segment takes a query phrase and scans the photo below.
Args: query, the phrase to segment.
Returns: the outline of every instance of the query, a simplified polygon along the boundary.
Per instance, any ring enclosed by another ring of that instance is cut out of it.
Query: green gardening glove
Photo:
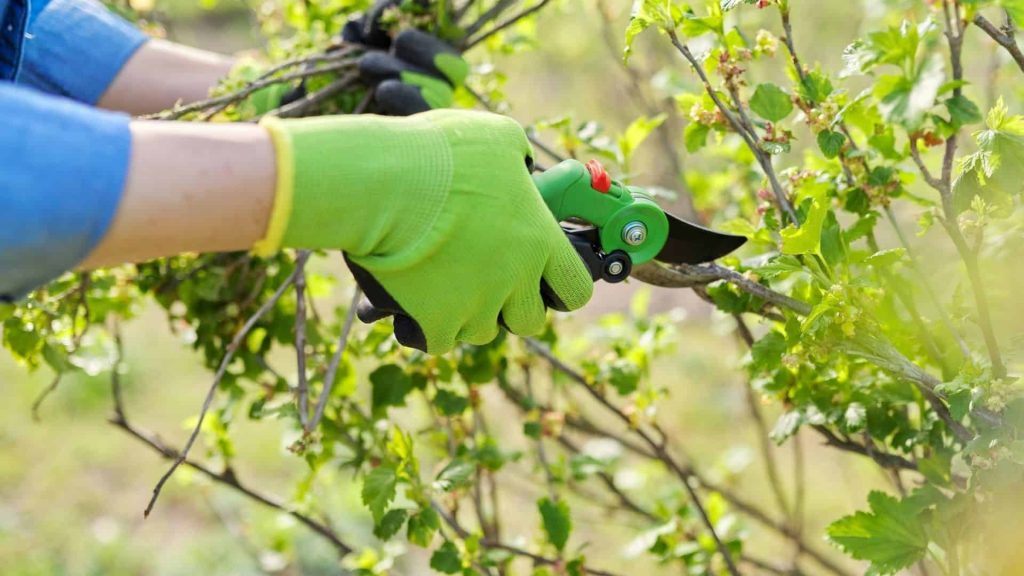
[[[372,306],[360,308],[360,319],[370,322],[394,314],[396,336],[402,344],[437,354],[450,350],[459,341],[482,345],[496,338],[501,324],[516,334],[536,334],[544,328],[546,312],[540,289],[544,281],[557,298],[556,307],[573,310],[589,301],[594,281],[538,193],[529,172],[531,149],[522,128],[510,118],[481,112],[438,110],[403,118],[366,115],[287,120],[268,118],[261,123],[272,135],[278,159],[278,191],[268,233],[255,249],[263,255],[281,248],[340,249]]]

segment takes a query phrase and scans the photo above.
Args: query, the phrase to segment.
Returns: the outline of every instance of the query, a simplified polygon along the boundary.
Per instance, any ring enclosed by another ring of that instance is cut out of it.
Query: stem
[[[1022,52],[1016,41],[1013,27],[1009,24],[1001,29],[997,28],[992,22],[985,18],[982,14],[977,13],[972,20],[972,23],[981,29],[989,36],[1000,46],[1004,48],[1014,61],[1022,72],[1024,72],[1024,52]]]
[[[213,381],[205,397],[197,422],[181,452],[177,454],[171,466],[159,480],[153,490],[153,494],[144,512],[144,517],[148,517],[154,506],[166,482],[181,464],[186,462],[188,454],[197,438],[216,391],[230,364],[238,348],[260,319],[275,305],[303,271],[306,261],[300,256],[296,263],[294,271],[268,300],[256,311],[236,334],[229,345],[216,373]]]
[[[360,289],[356,287],[340,336],[336,351],[329,364],[325,376],[323,389],[318,400],[313,418],[309,421],[306,431],[311,432],[316,429],[323,416],[335,382],[342,357],[346,349],[356,313],[358,303],[362,293]]]
[[[687,46],[680,41],[674,30],[667,30],[672,43],[688,62],[699,77],[704,86],[706,92],[734,130],[741,136],[748,147],[754,155],[769,181],[779,207],[794,225],[799,226],[799,222],[793,208],[789,202],[772,166],[770,156],[763,151],[759,145],[757,136],[745,113],[742,103],[735,91],[731,92],[734,103],[741,119],[737,119],[718,95],[717,91],[713,88],[702,66],[693,55]]]
[[[834,574],[845,575],[846,571],[817,550],[811,548],[786,525],[773,519],[767,514],[729,489],[709,482],[692,467],[679,464],[669,451],[667,436],[663,434],[657,439],[640,427],[634,426],[630,418],[594,388],[589,383],[583,375],[566,364],[556,356],[543,344],[527,337],[524,342],[528,348],[541,356],[555,369],[568,377],[578,384],[595,400],[624,423],[648,445],[653,453],[652,459],[661,461],[680,481],[691,494],[693,489],[689,482],[694,481],[708,490],[718,493],[736,509],[791,540],[799,547],[802,553],[815,560],[818,564]]]
[[[308,407],[308,398],[309,394],[308,379],[306,371],[306,323],[307,319],[306,306],[306,276],[304,269],[296,275],[294,283],[296,300],[296,308],[294,332],[298,379],[296,390],[299,420],[303,430],[309,430],[308,421],[309,416]],[[299,257],[303,262],[307,261],[310,255],[310,251],[299,251]]]

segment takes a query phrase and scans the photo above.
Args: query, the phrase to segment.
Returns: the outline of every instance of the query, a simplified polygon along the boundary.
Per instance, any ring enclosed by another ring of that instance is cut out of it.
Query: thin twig
[[[213,109],[207,115],[206,120],[230,105],[243,100],[257,91],[272,85],[298,80],[313,76],[350,69],[356,65],[353,51],[340,51],[308,57],[304,60],[292,61],[278,66],[258,79],[231,93],[195,102],[156,114],[142,117],[142,119],[157,120],[177,120],[188,114]],[[308,68],[278,76],[272,76],[281,69],[300,65],[306,62],[315,63],[331,62],[327,66]]]
[[[740,116],[739,118],[731,112],[728,106],[722,101],[717,92],[712,86],[703,67],[686,45],[681,42],[674,30],[669,30],[668,34],[673,44],[689,63],[692,69],[696,72],[704,87],[705,91],[729,123],[735,132],[739,134],[757,160],[768,180],[780,209],[788,218],[794,226],[799,226],[799,220],[778,179],[771,161],[770,155],[766,154],[759,144],[758,137],[745,113],[742,102],[734,89],[730,91],[735,106]]]
[[[662,462],[679,477],[694,507],[712,538],[730,573],[734,576],[738,576],[739,572],[730,552],[721,539],[702,502],[694,487],[690,484],[689,479],[692,475],[668,453],[663,442],[659,442],[641,428],[633,425],[629,417],[586,381],[584,377],[570,368],[554,355],[551,350],[538,341],[529,338],[524,340],[528,348],[543,357],[554,367],[574,380],[593,398],[632,429],[659,457]]]
[[[762,457],[770,486],[780,511],[790,522],[795,528],[795,518],[785,495],[775,456],[775,451],[770,435],[768,427],[760,408],[758,400],[751,383],[747,382],[744,386],[745,395],[749,413],[754,423],[758,438]],[[754,343],[753,335],[740,314],[735,314],[734,318],[737,325],[737,331],[741,339],[748,347],[752,347]]]
[[[304,116],[308,112],[355,85],[359,78],[359,72],[352,72],[342,76],[316,92],[310,93],[297,100],[268,113],[270,115],[285,118],[292,118]]]
[[[344,322],[336,351],[329,364],[324,380],[323,388],[317,403],[314,416],[309,422],[306,431],[311,432],[316,429],[323,416],[335,382],[340,364],[347,346],[354,320],[358,303],[362,293],[357,286],[355,291]]]
[[[154,507],[164,485],[180,465],[186,461],[189,452],[198,436],[207,413],[217,390],[238,348],[255,325],[278,302],[285,292],[295,281],[298,275],[302,273],[306,260],[297,260],[292,274],[288,277],[271,297],[254,313],[238,332],[230,343],[215,375],[213,382],[207,392],[196,424],[191,433],[189,438],[181,452],[176,456],[171,466],[160,479],[153,490],[153,494],[144,512],[144,517],[148,517]]]
[[[306,324],[307,320],[306,303],[306,285],[305,264],[312,253],[306,249],[298,252],[298,258],[301,263],[301,270],[296,274],[294,282],[296,302],[296,308],[294,328],[294,338],[298,380],[296,388],[297,401],[300,424],[304,430],[308,430],[308,398],[309,394],[308,375],[306,369]]]
[[[802,552],[830,572],[840,575],[848,574],[844,569],[796,536],[788,526],[773,519],[769,515],[734,492],[722,486],[717,486],[701,476],[694,468],[680,465],[667,450],[667,437],[663,435],[661,440],[657,440],[641,428],[634,426],[628,416],[612,404],[592,386],[582,374],[570,367],[555,355],[543,344],[527,337],[524,341],[528,348],[538,354],[547,361],[557,370],[573,380],[600,404],[626,423],[629,428],[644,440],[655,454],[654,459],[662,461],[680,480],[688,490],[692,488],[689,483],[694,480],[700,485],[711,491],[718,493],[737,510],[747,515],[764,525],[794,541]]]
[[[551,0],[541,0],[529,8],[525,9],[513,16],[502,22],[497,24],[486,32],[475,38],[468,40],[464,45],[463,50],[467,51],[477,45],[485,41],[496,34],[514,25],[523,19],[537,12],[548,4]]]
[[[518,1],[516,0],[498,0],[495,4],[470,25],[465,28],[464,33],[464,38],[470,38],[482,29],[486,25],[494,20],[510,7]]]
[[[1012,25],[1009,25],[1000,29],[998,28],[981,14],[977,13],[972,20],[973,24],[980,28],[999,45],[1004,48],[1018,66],[1023,73],[1024,71],[1024,54],[1017,43]]]

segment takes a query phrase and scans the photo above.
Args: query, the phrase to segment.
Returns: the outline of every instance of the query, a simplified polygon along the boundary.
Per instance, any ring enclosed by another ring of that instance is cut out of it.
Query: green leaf
[[[545,497],[538,502],[538,508],[542,518],[543,528],[547,535],[548,541],[560,551],[564,550],[572,528],[572,524],[568,504],[563,500],[554,501],[550,498]]]
[[[476,463],[459,458],[455,458],[437,475],[434,485],[437,489],[447,492],[466,486],[471,482],[476,471]]]
[[[721,0],[721,7],[724,12],[731,10],[742,5],[752,5],[756,4],[758,0]]]
[[[893,248],[880,251],[873,254],[864,260],[865,264],[881,269],[888,268],[901,260],[905,254],[905,248]]]
[[[401,528],[404,524],[408,516],[407,510],[401,509],[395,509],[387,512],[374,527],[374,534],[378,539],[386,541],[392,538]]]
[[[428,505],[409,518],[407,529],[407,537],[410,542],[416,545],[423,547],[429,546],[435,534],[440,528],[440,518],[437,512],[433,508]]]
[[[783,119],[792,112],[793,106],[790,95],[773,83],[764,83],[757,86],[754,93],[749,102],[750,109],[763,118],[771,122],[777,122]]]
[[[439,389],[434,398],[434,404],[444,416],[456,416],[462,414],[467,408],[470,400],[466,397],[444,389]]]
[[[798,89],[798,95],[803,99],[812,103],[819,103],[824,101],[830,96],[833,91],[833,86],[828,76],[824,73],[817,69],[808,72],[803,80],[799,80]]]
[[[723,25],[724,21],[721,6],[716,0],[707,0],[708,16],[699,16],[685,4],[680,14],[673,14],[671,21],[686,38],[695,38],[710,33],[720,35],[724,33]]]
[[[966,96],[960,95],[946,99],[944,103],[950,114],[951,120],[955,126],[960,126],[979,122],[984,118],[976,105],[969,99]]]
[[[396,470],[390,466],[383,465],[374,469],[364,478],[362,492],[362,501],[369,509],[378,522],[384,515],[386,509],[396,495],[397,477]]]
[[[384,414],[387,407],[394,406],[404,406],[406,397],[413,388],[412,378],[400,367],[393,364],[388,364],[379,367],[370,374],[370,379],[372,387],[372,408],[374,415],[379,416]]]
[[[462,562],[459,551],[455,544],[450,541],[445,541],[445,543],[432,554],[430,561],[430,567],[434,570],[446,574],[456,574],[462,571]]]
[[[923,558],[927,550],[928,538],[919,516],[920,504],[907,499],[902,501],[881,492],[873,491],[868,497],[871,512],[858,512],[837,521],[827,528],[828,538],[853,557],[857,559],[870,561],[872,570],[879,574],[894,574]]]
[[[663,123],[666,118],[666,114],[661,114],[653,118],[642,116],[634,120],[627,128],[618,141],[620,151],[624,159],[629,159],[640,145],[647,139],[649,135]]]
[[[768,372],[775,370],[781,365],[781,359],[787,348],[786,341],[784,335],[776,331],[771,331],[755,342],[751,348],[752,368],[755,373]]]
[[[787,254],[798,254],[819,253],[822,230],[825,218],[828,213],[828,208],[823,200],[813,199],[809,213],[803,223],[798,229],[791,224],[781,231],[782,241],[782,253]]]
[[[1019,27],[1024,26],[1024,0],[1000,0],[999,5],[1003,7],[1014,22]]]
[[[936,54],[931,54],[918,69],[915,76],[890,75],[880,77],[874,88],[874,94],[879,100],[879,109],[886,121],[898,123],[911,128],[919,126],[926,111],[932,108],[944,79],[943,60]]]
[[[707,137],[711,130],[709,126],[695,122],[692,122],[686,126],[684,133],[684,138],[685,146],[688,152],[693,153],[697,152],[706,145]]]
[[[957,177],[954,182],[954,205],[959,213],[969,209],[975,197],[981,197],[987,204],[1002,208],[1002,212],[1006,212],[1012,204],[1012,198],[1024,191],[1024,116],[1010,115],[1004,102],[1001,98],[986,116],[987,129],[976,134],[977,151],[960,160]]]
[[[843,146],[846,141],[845,136],[841,133],[828,130],[824,130],[818,133],[817,138],[818,145],[825,157],[831,159],[837,157]]]

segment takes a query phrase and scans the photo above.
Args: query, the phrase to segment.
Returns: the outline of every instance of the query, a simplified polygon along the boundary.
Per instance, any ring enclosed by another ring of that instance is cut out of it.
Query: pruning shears
[[[589,270],[594,281],[621,282],[629,276],[633,266],[654,260],[670,264],[694,264],[713,261],[737,249],[746,241],[745,237],[720,233],[686,221],[666,212],[648,195],[639,188],[624,185],[612,179],[597,160],[585,163],[570,158],[533,177],[545,203],[560,223],[568,238]],[[558,309],[557,301],[548,289],[543,291],[548,304]]]

